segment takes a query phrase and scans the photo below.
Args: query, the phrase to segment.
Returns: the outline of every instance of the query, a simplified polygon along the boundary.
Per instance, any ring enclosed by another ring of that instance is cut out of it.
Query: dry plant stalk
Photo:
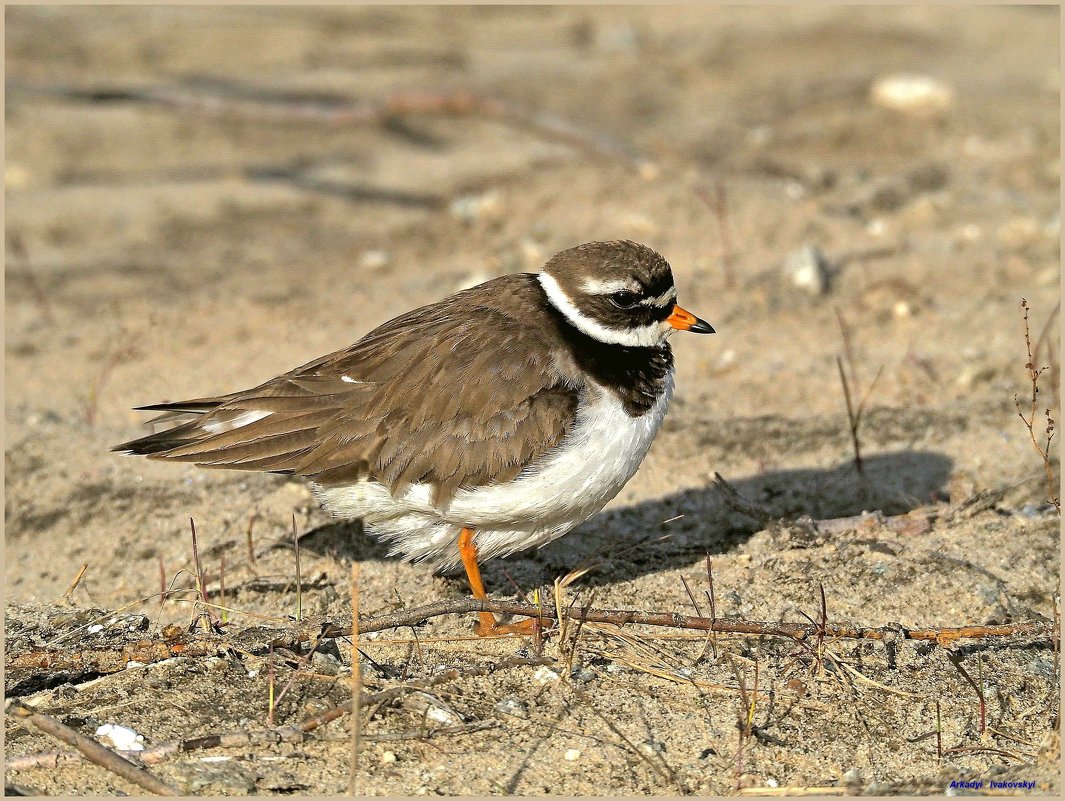
[[[360,574],[360,563],[356,561],[352,564],[351,573],[350,588],[353,626],[351,634],[352,640],[351,662],[352,680],[352,701],[351,706],[353,711],[350,761],[348,783],[348,795],[359,796],[358,775],[361,744],[361,712],[362,692],[361,664],[359,646],[360,624],[359,618]]]
[[[851,384],[853,384],[855,395],[859,394],[859,386],[852,345],[851,332],[837,307],[835,311],[840,326],[846,359],[851,377],[849,381],[844,369],[843,360],[837,355],[836,360],[844,396],[856,468],[859,474],[864,477],[864,466],[861,456],[861,447],[859,431],[865,406],[883,371],[883,364],[878,369],[876,375],[856,407],[853,402],[851,392]]]
[[[297,622],[302,621],[302,582],[300,558],[300,548],[299,539],[295,516],[294,512],[291,517],[293,542],[295,553],[295,575],[296,597],[296,618]]]
[[[197,532],[195,526],[194,519],[190,517],[190,524],[193,554],[196,571],[196,588],[202,602],[204,610],[193,622],[193,628],[196,622],[202,619],[206,619],[208,627],[216,632],[220,630],[220,620],[208,598],[206,587],[206,577],[202,567],[198,546]]]
[[[253,512],[249,519],[246,531],[246,544],[248,560],[249,564],[254,565],[256,561],[255,551],[254,550],[253,529],[256,522],[259,518],[258,512]]]
[[[92,428],[95,424],[99,400],[105,386],[114,370],[124,361],[137,354],[137,350],[134,337],[130,332],[126,332],[117,344],[113,342],[109,345],[103,364],[99,372],[90,384],[87,396],[84,401],[82,412],[85,423]]]
[[[23,276],[26,280],[29,288],[46,324],[52,326],[57,322],[52,309],[48,294],[41,285],[36,275],[23,239],[21,235],[17,233],[9,234],[8,241],[9,251],[14,259],[23,264]],[[15,277],[12,273],[8,273],[10,277]]]
[[[716,220],[719,234],[721,267],[724,277],[724,287],[728,290],[733,289],[736,284],[734,266],[734,254],[728,216],[727,194],[724,184],[720,181],[715,181],[713,187],[713,194],[701,187],[696,189],[696,194],[711,210]]]
[[[1039,377],[1050,369],[1053,376],[1054,372],[1051,365],[1037,366],[1037,358],[1033,351],[1029,322],[1030,307],[1026,299],[1022,299],[1024,333],[1028,359],[1025,365],[1031,385],[1031,397],[1027,416],[1022,408],[1020,396],[1015,394],[1015,403],[1018,413],[1029,433],[1032,445],[1043,462],[1047,485],[1048,501],[1053,504],[1058,514],[1061,515],[1061,508],[1059,486],[1055,479],[1050,456],[1051,444],[1055,434],[1055,421],[1052,416],[1050,407],[1045,409],[1045,419],[1044,440],[1042,444],[1035,432],[1035,423],[1038,413]]]
[[[69,600],[74,592],[80,584],[89,567],[89,563],[84,563],[66,590],[61,597]]]

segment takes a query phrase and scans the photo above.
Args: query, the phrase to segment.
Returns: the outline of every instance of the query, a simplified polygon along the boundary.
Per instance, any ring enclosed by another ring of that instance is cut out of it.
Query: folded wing
[[[349,349],[326,356],[250,390],[219,397],[141,407],[164,413],[152,421],[170,424],[168,429],[117,446],[114,450],[211,467],[277,472],[304,476],[324,485],[340,485],[371,477],[397,492],[414,483],[431,483],[435,503],[444,503],[460,488],[508,481],[558,444],[574,424],[579,390],[556,373],[537,333],[496,308],[464,305],[459,313],[450,299],[400,316],[372,332]]]

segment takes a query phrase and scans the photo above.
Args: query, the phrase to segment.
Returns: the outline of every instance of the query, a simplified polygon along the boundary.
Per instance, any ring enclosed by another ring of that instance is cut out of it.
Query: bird
[[[600,511],[635,474],[662,424],[674,387],[674,360],[668,339],[676,330],[711,335],[713,326],[679,306],[672,269],[664,257],[646,245],[626,240],[587,243],[559,251],[538,272],[502,275],[386,321],[353,344],[248,389],[224,395],[135,407],[163,413],[149,421],[166,428],[113,447],[113,451],[199,466],[285,474],[306,479],[321,505],[336,517],[362,520],[366,532],[389,545],[390,555],[432,563],[440,573],[464,568],[474,598],[487,599],[479,562],[551,543]],[[532,631],[532,619],[504,626],[490,612],[481,612],[475,632],[483,637]]]

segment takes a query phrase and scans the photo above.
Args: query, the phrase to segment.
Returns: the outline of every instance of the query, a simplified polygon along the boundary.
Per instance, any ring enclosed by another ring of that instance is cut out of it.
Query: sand
[[[21,8],[7,9],[6,538],[6,693],[90,737],[106,722],[133,728],[149,747],[200,736],[292,725],[350,699],[351,643],[341,638],[312,657],[269,647],[258,630],[351,619],[350,572],[358,564],[360,610],[370,615],[468,595],[465,581],[391,559],[354,524],[332,521],[298,480],[121,458],[108,448],[143,431],[135,405],[240,390],[353,341],[389,317],[499,274],[534,270],[555,251],[584,241],[630,237],[656,247],[673,265],[682,304],[716,326],[715,337],[674,336],[678,388],[668,419],[639,473],[602,514],[542,550],[486,564],[485,579],[494,598],[552,597],[552,583],[586,561],[595,567],[561,590],[563,603],[695,614],[682,578],[707,614],[707,553],[712,561],[717,616],[759,621],[819,621],[822,585],[829,622],[913,628],[1055,620],[1060,518],[1048,504],[1044,469],[1013,402],[1029,393],[1020,299],[1030,302],[1033,339],[1052,318],[1060,281],[1058,10],[1053,8],[731,9],[693,8]],[[540,666],[505,661],[536,654],[527,639],[478,640],[468,614],[362,637],[367,692],[432,679],[365,715],[357,784],[366,794],[733,794],[745,788],[824,787],[840,792],[940,794],[956,781],[1034,781],[1038,795],[1058,792],[1058,658],[1049,635],[936,645],[730,636],[590,625],[547,637]],[[342,793],[349,786],[350,715],[298,742],[254,742],[176,754],[149,767],[183,792],[210,794]],[[332,102],[461,89],[507,102],[626,143],[646,164],[509,117],[413,114],[383,124],[300,115],[294,96]],[[106,667],[102,655],[196,619],[189,519],[194,518],[208,594],[218,604],[223,557],[228,625],[205,655]],[[7,772],[8,783],[49,793],[120,794],[138,789],[97,766],[69,762]],[[726,506],[711,482],[716,471],[770,517],[828,519],[875,511],[933,522],[904,529],[877,522],[827,533],[755,520]],[[936,79],[916,106],[888,107],[870,93],[877,81],[901,73]],[[6,758],[68,748],[7,718]],[[866,397],[859,433],[865,474],[857,472],[836,358],[847,366],[855,402]],[[137,102],[128,92],[168,87],[225,107]],[[1060,408],[1051,375],[1044,374],[1039,408]],[[291,527],[301,534],[298,609]],[[1002,490],[968,513],[953,514],[967,498]],[[160,605],[160,569],[179,592]],[[983,724],[978,696],[952,658],[984,689]],[[49,647],[54,661],[33,667],[29,655]],[[270,720],[270,675],[281,698]]]

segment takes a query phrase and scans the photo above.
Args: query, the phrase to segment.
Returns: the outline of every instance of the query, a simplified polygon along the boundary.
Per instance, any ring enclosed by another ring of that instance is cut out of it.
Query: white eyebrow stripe
[[[663,307],[675,302],[677,297],[677,292],[675,287],[671,287],[670,289],[656,297],[650,298],[646,298],[640,301],[640,305],[660,306]]]
[[[586,278],[582,285],[582,290],[589,294],[609,294],[614,292],[627,290],[636,292],[640,292],[640,287],[633,282],[623,279],[613,279],[605,280],[593,278]]]

